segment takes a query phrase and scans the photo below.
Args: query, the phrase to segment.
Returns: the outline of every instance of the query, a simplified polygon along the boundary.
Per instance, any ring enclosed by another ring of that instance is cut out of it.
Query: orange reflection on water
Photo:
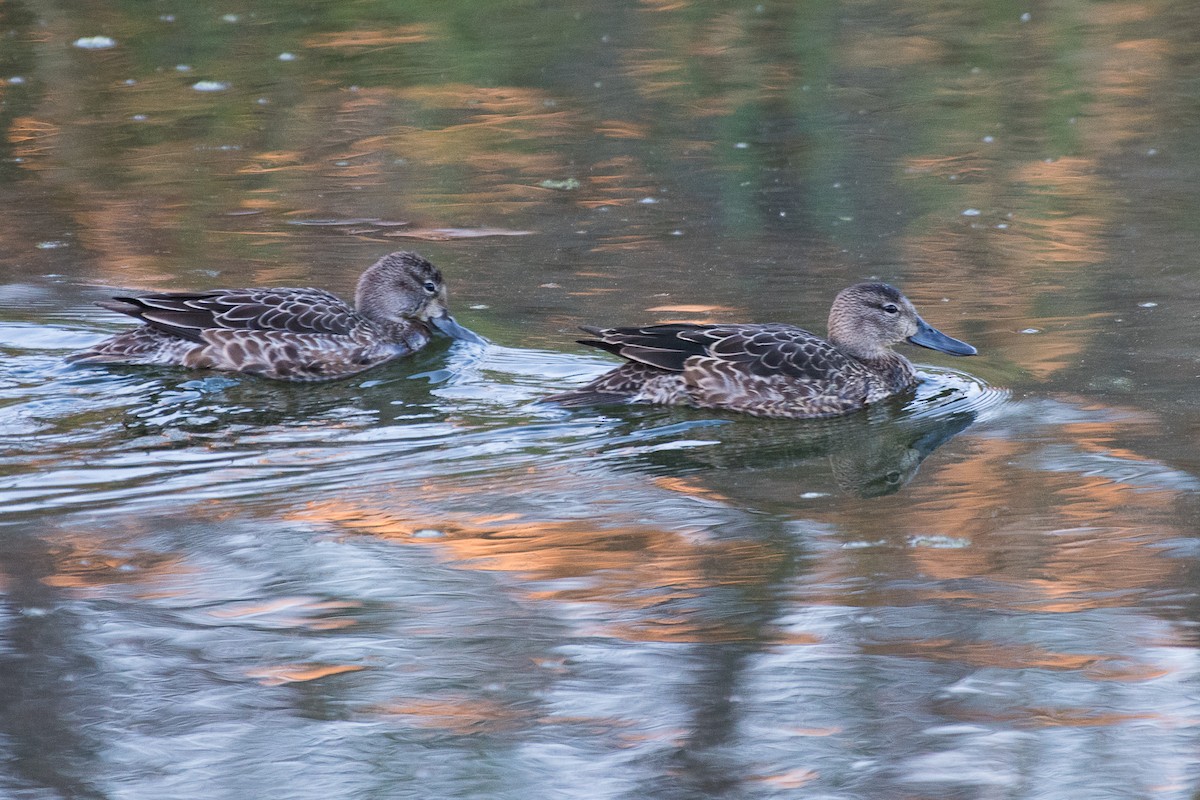
[[[1019,729],[1031,729],[1065,727],[1072,728],[1105,727],[1122,725],[1135,721],[1152,721],[1161,725],[1170,721],[1161,714],[1140,713],[1099,712],[1089,708],[1022,707],[1016,709],[1002,710],[998,709],[985,711],[958,709],[955,714],[958,718],[975,722],[1004,723]]]
[[[303,41],[306,48],[328,48],[352,50],[363,49],[373,49],[425,42],[435,39],[434,29],[430,26],[421,23],[378,30],[353,30],[313,35]]]
[[[532,714],[513,706],[472,696],[450,696],[444,695],[437,698],[417,698],[399,699],[365,709],[365,713],[382,716],[392,716],[403,717],[413,725],[459,734],[494,733],[513,730],[524,726],[532,721]]]
[[[1097,48],[1090,54],[1089,73],[1094,76],[1094,97],[1088,114],[1097,124],[1085,126],[1081,134],[1091,146],[1101,151],[1115,152],[1144,137],[1161,131],[1163,109],[1147,99],[1153,97],[1158,87],[1168,80],[1173,68],[1173,62],[1179,55],[1167,39],[1142,38],[1118,41]]]
[[[595,130],[597,134],[619,139],[646,139],[650,133],[648,126],[627,121],[617,120],[606,120],[597,124]]]
[[[765,775],[751,775],[750,780],[765,783],[784,789],[797,789],[820,777],[820,773],[815,770],[804,768],[798,768],[775,774]]]
[[[859,68],[871,69],[876,68],[909,67],[914,65],[935,63],[946,55],[947,47],[935,38],[918,35],[889,35],[861,32],[853,37],[847,37],[847,42],[841,53],[847,65]]]
[[[290,683],[307,682],[334,675],[364,670],[366,667],[360,665],[336,664],[293,663],[252,669],[246,671],[247,677],[257,679],[263,686],[276,686]]]
[[[323,600],[313,597],[281,597],[258,601],[227,603],[221,607],[209,610],[209,614],[220,619],[265,619],[272,627],[285,628],[302,628],[310,630],[334,630],[348,628],[357,624],[356,620],[342,614],[361,607],[360,603],[354,602]],[[326,616],[334,614],[339,616]]]
[[[1111,415],[1080,423],[1078,438],[1072,424],[1054,430],[1061,441],[991,437],[978,438],[952,463],[926,462],[921,478],[897,496],[879,498],[864,507],[847,506],[817,518],[830,523],[842,539],[869,545],[835,551],[814,563],[813,579],[804,596],[836,603],[843,601],[836,588],[865,574],[881,573],[889,577],[883,588],[872,583],[859,590],[856,602],[867,606],[947,602],[979,608],[1066,614],[1098,608],[1124,607],[1157,590],[1184,581],[1185,561],[1165,555],[1162,545],[1192,536],[1177,514],[1180,490],[1136,485],[1091,472],[1106,461],[1114,439],[1136,437],[1138,424],[1154,426],[1153,418]],[[892,534],[880,533],[880,518],[886,518]]]
[[[867,654],[915,657],[938,661],[948,661],[980,667],[991,667],[1007,669],[1041,669],[1063,671],[1076,671],[1093,667],[1108,660],[1110,656],[1091,654],[1056,653],[1032,646],[1017,643],[985,642],[968,642],[946,639],[926,639],[861,645],[861,650]]]
[[[598,603],[631,613],[610,615],[592,633],[635,641],[709,642],[742,640],[749,634],[719,615],[700,614],[686,602],[714,585],[755,587],[763,584],[778,568],[783,555],[765,543],[749,540],[695,540],[679,531],[664,530],[632,522],[622,523],[622,512],[607,516],[602,527],[590,520],[530,521],[521,516],[448,514],[433,518],[375,509],[341,501],[313,503],[295,517],[399,542],[435,547],[458,568],[507,572],[519,578],[515,590],[538,602]],[[555,586],[555,581],[571,579],[568,586]],[[427,536],[433,530],[441,536]]]
[[[12,146],[11,151],[14,157],[22,159],[24,169],[38,169],[39,165],[36,159],[51,152],[60,133],[60,127],[50,122],[29,117],[17,117],[12,120],[8,128],[7,138]]]
[[[44,584],[55,587],[78,590],[101,591],[107,587],[134,585],[151,588],[156,595],[169,594],[159,591],[161,587],[190,572],[179,555],[172,553],[152,553],[140,551],[119,554],[112,552],[111,543],[91,538],[85,534],[59,534],[50,553],[54,570],[41,579]]]

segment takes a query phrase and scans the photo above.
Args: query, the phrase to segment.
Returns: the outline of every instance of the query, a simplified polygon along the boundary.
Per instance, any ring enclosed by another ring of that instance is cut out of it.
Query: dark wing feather
[[[601,348],[630,360],[674,372],[682,372],[689,358],[707,357],[734,364],[752,374],[767,377],[780,375],[801,380],[822,380],[849,364],[849,359],[825,340],[806,330],[786,324],[733,324],[721,325],[670,324],[630,328],[599,329],[583,328],[594,339],[580,339],[580,343]]]
[[[587,326],[581,329],[597,338],[577,340],[579,343],[600,348],[633,361],[650,365],[667,371],[681,372],[687,359],[691,357],[706,354],[705,331],[714,327],[692,324],[671,324],[629,328],[602,329]]]
[[[352,307],[334,295],[321,289],[303,288],[270,288],[221,290],[193,293],[154,293],[136,296],[123,296],[99,303],[103,307],[129,315],[165,332],[199,342],[205,329],[280,331],[312,334],[347,335],[364,320]]]

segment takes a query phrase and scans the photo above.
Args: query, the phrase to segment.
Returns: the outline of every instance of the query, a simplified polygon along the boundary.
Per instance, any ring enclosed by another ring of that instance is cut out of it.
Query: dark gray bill
[[[918,318],[918,332],[907,339],[910,343],[950,354],[962,356],[976,355],[976,348],[967,343],[948,336],[929,325],[923,320]]]
[[[477,344],[488,344],[487,339],[460,325],[448,313],[438,317],[434,317],[430,321],[435,328],[448,337]]]

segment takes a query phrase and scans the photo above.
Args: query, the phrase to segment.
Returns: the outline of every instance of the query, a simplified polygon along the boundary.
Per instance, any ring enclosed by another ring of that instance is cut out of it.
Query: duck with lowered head
[[[346,377],[418,351],[430,341],[435,330],[453,338],[480,343],[487,341],[455,322],[447,310],[447,290],[439,269],[414,252],[395,252],[381,258],[359,276],[354,307],[326,290],[310,288],[249,288],[118,296],[97,305],[134,317],[144,324],[68,357],[74,362],[181,366],[245,373],[287,381],[319,381]]]
[[[954,355],[974,355],[977,349],[926,324],[906,297],[890,285],[873,282],[854,285],[838,293],[830,310],[827,340],[796,326],[784,324],[668,324],[631,328],[581,328],[593,337],[578,341],[622,356],[627,362],[582,387],[545,398],[568,407],[623,401],[731,410],[766,417],[798,419],[835,416],[851,412],[913,387],[919,380],[912,364],[891,346],[904,341]]]

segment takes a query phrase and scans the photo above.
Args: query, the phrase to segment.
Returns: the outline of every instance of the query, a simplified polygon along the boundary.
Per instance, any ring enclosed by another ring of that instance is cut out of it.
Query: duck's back
[[[908,387],[916,378],[909,362],[894,352],[870,365],[847,355],[831,343],[809,331],[785,323],[702,325],[683,324],[609,329],[585,328],[594,338],[579,340],[621,356],[631,361],[581,389],[551,398],[570,405],[624,398],[639,402],[691,405],[704,408],[720,408],[771,417],[800,418],[840,415]]]
[[[192,293],[157,293],[119,297],[98,304],[140,320],[143,326],[111,338],[71,358],[78,362],[175,365],[250,373],[278,379],[305,381],[329,379],[349,375],[420,348],[428,339],[428,331],[385,331],[332,293],[320,289],[283,287],[216,290]]]
[[[311,288],[280,287],[273,288],[224,289],[201,292],[169,292],[116,297],[99,303],[102,307],[130,315],[161,331],[195,341],[200,341],[205,330],[242,330],[342,336],[350,335],[366,321],[358,312],[335,295],[324,290]]]

